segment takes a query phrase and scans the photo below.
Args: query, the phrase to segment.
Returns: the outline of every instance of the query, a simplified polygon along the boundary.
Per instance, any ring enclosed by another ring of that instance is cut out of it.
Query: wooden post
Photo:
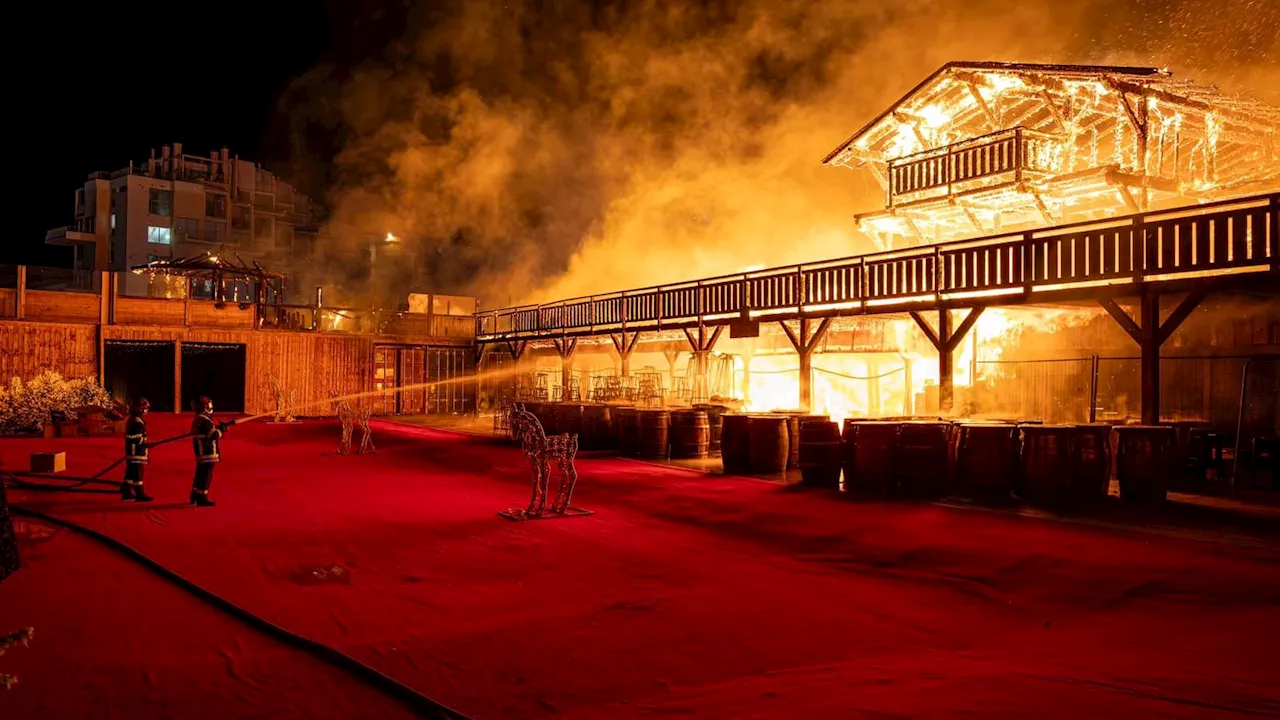
[[[954,352],[983,312],[984,307],[977,307],[970,310],[958,326],[952,329],[950,311],[946,309],[940,310],[938,328],[936,332],[918,311],[910,311],[911,316],[938,352],[939,362],[939,412],[950,413],[954,408],[954,391],[953,362]]]
[[[617,357],[620,361],[621,377],[630,377],[630,358],[638,341],[640,333],[636,331],[629,336],[625,328],[620,335],[610,334],[610,339],[615,349]]]
[[[939,367],[939,410],[943,413],[949,413],[954,407],[954,379],[953,348],[948,341],[952,334],[950,311],[945,309],[939,311],[938,326],[938,337],[941,341],[937,347]]]
[[[174,343],[174,413],[177,414],[183,412],[182,403],[182,341],[177,339]]]
[[[191,278],[189,276],[185,278],[184,303],[184,326],[190,326],[191,322],[190,314],[191,308],[191,298],[193,287]]]
[[[108,271],[102,271],[100,274],[100,292],[99,325],[103,325],[110,324],[114,302],[114,296],[111,279],[113,275]]]
[[[779,322],[796,351],[799,359],[799,404],[802,411],[811,413],[813,405],[812,382],[812,356],[818,345],[824,338],[832,322],[832,318],[823,318],[814,332],[810,334],[810,318],[801,318],[799,322],[799,332],[798,336],[785,322]]]
[[[708,370],[708,356],[723,332],[724,326],[716,326],[708,336],[706,326],[699,325],[696,336],[688,329],[683,330],[690,345],[693,357],[693,377],[689,378],[690,386],[691,400],[704,399],[709,399],[709,389],[707,380]]]
[[[17,270],[16,297],[16,307],[15,318],[20,320],[25,318],[26,287],[27,269],[26,265],[18,265]]]
[[[553,340],[556,349],[561,359],[561,401],[568,401],[573,369],[573,360],[576,349],[577,338],[558,338]]]
[[[1199,290],[1188,293],[1168,317],[1161,323],[1160,295],[1156,292],[1144,289],[1140,297],[1138,318],[1136,322],[1113,299],[1105,298],[1097,301],[1139,346],[1141,351],[1140,377],[1141,381],[1141,412],[1143,424],[1154,425],[1160,422],[1161,401],[1160,394],[1160,348],[1204,299],[1208,291]]]

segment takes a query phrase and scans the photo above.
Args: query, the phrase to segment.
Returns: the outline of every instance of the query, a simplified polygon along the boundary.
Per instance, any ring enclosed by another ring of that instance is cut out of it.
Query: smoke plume
[[[649,1],[456,0],[412,13],[401,42],[349,73],[321,71],[300,79],[295,96],[307,98],[292,111],[337,117],[345,141],[333,164],[325,254],[336,268],[370,235],[391,231],[413,243],[434,291],[476,294],[486,307],[563,298],[871,250],[850,216],[883,205],[882,192],[869,175],[822,167],[821,157],[929,73],[950,60],[1136,64],[1169,67],[1178,74],[1277,99],[1279,6],[1269,0],[1086,0],[881,1],[711,0],[687,4]]]

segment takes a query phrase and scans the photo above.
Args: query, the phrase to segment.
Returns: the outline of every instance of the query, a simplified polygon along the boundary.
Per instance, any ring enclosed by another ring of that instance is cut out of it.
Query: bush
[[[46,371],[32,378],[25,383],[19,377],[13,377],[7,387],[0,387],[0,433],[11,434],[38,431],[58,413],[69,421],[77,420],[76,409],[88,406],[112,408],[116,403],[95,377],[67,380],[58,372]]]

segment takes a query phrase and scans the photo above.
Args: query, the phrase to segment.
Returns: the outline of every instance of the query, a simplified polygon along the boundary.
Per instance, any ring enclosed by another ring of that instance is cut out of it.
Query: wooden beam
[[[1145,334],[1143,330],[1113,299],[1107,298],[1097,300],[1101,306],[1120,326],[1134,341],[1140,344],[1144,341]]]
[[[956,329],[945,340],[945,344],[948,352],[954,352],[966,335],[969,332],[985,309],[984,307],[980,306],[971,309]]]
[[[25,318],[26,295],[27,279],[27,268],[24,264],[17,266],[17,275],[15,296],[15,319],[21,320]]]
[[[803,349],[803,343],[791,329],[784,320],[779,322],[779,323],[796,351],[800,353]]]
[[[943,346],[936,331],[930,326],[925,318],[917,311],[909,311],[910,315],[936,350],[942,350]]]
[[[971,81],[966,81],[965,84],[969,92],[982,112],[991,127],[992,131],[997,131],[1001,129],[999,121],[994,113],[986,101],[982,96],[976,85]]]
[[[820,322],[818,326],[806,342],[806,350],[812,353],[825,336],[828,331],[833,320],[831,317],[825,317]]]
[[[1207,291],[1195,291],[1186,295],[1165,321],[1160,326],[1157,331],[1158,344],[1163,345],[1179,327],[1200,304],[1207,295]]]

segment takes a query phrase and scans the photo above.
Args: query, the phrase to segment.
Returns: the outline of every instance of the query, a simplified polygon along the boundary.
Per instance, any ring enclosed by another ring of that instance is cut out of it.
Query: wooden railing
[[[1021,127],[1017,127],[892,160],[888,164],[888,206],[893,207],[905,196],[936,189],[940,195],[956,192],[956,186],[973,181],[1005,175],[1013,182],[1022,181],[1024,171],[1046,171],[1037,159],[1045,154],[1038,150],[1042,144],[1057,142],[1050,137]]]
[[[1103,284],[1136,284],[1186,278],[1195,274],[1226,275],[1254,269],[1276,271],[1280,258],[1277,235],[1280,194],[1269,194],[1202,205],[917,248],[772,269],[529,306],[500,309],[476,314],[476,336],[479,341],[603,333],[615,330],[677,328],[693,323],[726,324],[732,320],[766,315],[775,320],[827,312],[841,314],[896,312],[925,303],[954,303],[968,297],[1002,298],[1004,305],[1031,301],[1032,294],[1084,289]]]
[[[47,322],[243,329],[336,332],[469,341],[476,325],[473,315],[442,314],[433,312],[417,313],[308,305],[202,300],[188,296],[172,298],[131,295],[121,292],[123,274],[106,272],[97,274],[96,291],[41,290],[31,280],[39,275],[38,269],[22,266],[0,267],[0,319]]]

